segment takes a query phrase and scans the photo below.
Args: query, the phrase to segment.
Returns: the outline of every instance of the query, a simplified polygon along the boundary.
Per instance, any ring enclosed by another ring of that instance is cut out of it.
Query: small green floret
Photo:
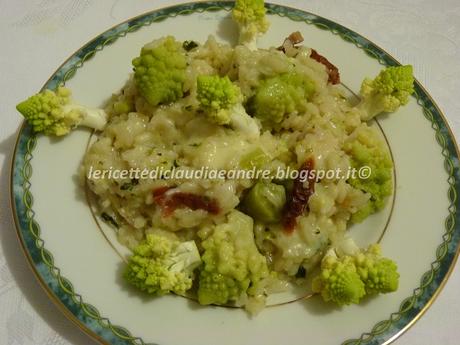
[[[298,111],[305,111],[307,102],[311,99],[315,91],[315,83],[307,77],[296,73],[286,73],[263,81],[256,91],[255,95],[250,103],[250,111],[266,125],[272,125],[280,123],[286,115]]]
[[[331,248],[322,260],[321,267],[321,273],[314,278],[312,287],[314,292],[320,293],[325,301],[331,301],[341,306],[351,304],[357,304],[366,295],[371,295],[381,293],[389,293],[397,290],[399,283],[399,274],[397,271],[397,266],[395,262],[382,256],[380,246],[377,244],[370,245],[367,250],[360,249],[356,245],[350,238],[346,238],[343,242],[339,243],[338,247]]]
[[[264,278],[268,277],[269,273],[265,257],[259,253],[255,243],[253,232],[253,222],[252,218],[238,211],[232,211],[228,216],[227,223],[216,225],[210,237],[201,242],[205,252],[202,257],[203,263],[199,279],[198,300],[202,305],[215,304],[238,303],[247,296],[251,297],[252,289]]]
[[[183,96],[183,86],[185,79],[185,72],[187,64],[185,54],[181,43],[177,42],[171,35],[167,37],[157,40],[144,46],[141,51],[140,56],[131,61],[134,67],[134,76],[136,84],[141,94],[151,105],[155,106],[159,104],[170,103],[175,101]]]
[[[367,251],[359,253],[353,257],[358,272],[365,285],[366,291],[368,294],[381,293],[389,293],[397,290],[399,283],[399,274],[397,271],[397,266],[395,262],[382,256],[380,247],[377,243],[369,247]]]
[[[264,0],[236,0],[232,13],[233,19],[238,25],[240,34],[239,35],[239,43],[247,45],[252,48],[256,48],[256,43],[257,37],[261,35],[267,31],[269,27],[269,23],[266,17],[266,10],[264,4]]]
[[[228,110],[237,103],[240,93],[238,87],[231,82],[228,76],[220,77],[216,75],[212,76],[202,75],[197,78],[197,98],[200,104],[200,106],[210,120],[221,125],[230,123],[231,119],[231,114]]]
[[[62,136],[67,134],[73,129],[80,125],[99,130],[103,129],[107,122],[107,115],[103,109],[90,108],[76,104],[71,98],[71,90],[60,86],[55,92],[51,90],[46,90],[30,97],[16,106],[17,110],[21,113],[32,128],[34,132],[49,135]]]
[[[141,243],[134,249],[133,254],[129,259],[124,275],[126,281],[141,290],[154,295],[163,295],[172,292],[179,294],[183,294],[192,287],[193,272],[201,263],[200,255],[194,241],[182,242],[171,240],[162,236],[152,235],[147,235],[146,240]]]
[[[391,157],[383,141],[378,138],[376,131],[369,127],[359,127],[356,131],[344,145],[344,150],[350,156],[352,167],[358,171],[364,167],[369,168],[370,175],[361,178],[357,175],[347,180],[352,186],[365,192],[371,195],[370,199],[365,206],[352,215],[352,221],[356,223],[361,222],[370,215],[382,209],[385,205],[388,197],[392,194],[393,184],[393,166]]]
[[[399,107],[408,103],[410,95],[414,92],[414,85],[413,69],[410,64],[405,66],[389,67],[381,71],[375,79],[366,78],[362,83],[360,92],[362,100],[358,107],[364,111],[363,120],[368,120],[383,112],[395,112]]]
[[[327,255],[323,260],[321,266],[321,274],[313,280],[313,291],[321,294],[325,302],[326,301],[332,301],[340,306],[352,304],[358,304],[365,295],[365,285],[358,274],[355,266],[349,258],[346,260],[340,260],[332,255]]]

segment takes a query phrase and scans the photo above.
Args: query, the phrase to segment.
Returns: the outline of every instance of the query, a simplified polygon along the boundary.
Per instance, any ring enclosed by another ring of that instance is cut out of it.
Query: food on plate
[[[313,291],[320,293],[326,302],[330,300],[340,305],[347,305],[353,303],[359,303],[362,298],[367,294],[386,293],[394,291],[398,288],[399,275],[396,264],[391,260],[382,256],[379,244],[375,244],[371,245],[365,250],[358,248],[351,238],[346,236],[342,240],[336,247],[328,250],[322,260],[320,274],[314,278],[313,285]]]
[[[370,194],[370,198],[364,207],[352,215],[351,220],[356,223],[363,221],[367,216],[384,208],[387,198],[392,194],[393,182],[392,178],[393,170],[393,165],[391,160],[386,151],[387,149],[381,140],[377,140],[371,133],[369,127],[362,127],[347,138],[342,149],[349,155],[351,166],[356,169],[360,169],[364,167],[368,167],[372,173],[365,179],[357,177],[351,177],[347,182],[354,187]]]
[[[203,251],[202,257],[203,265],[200,271],[198,292],[198,301],[202,304],[224,304],[231,302],[238,304],[246,303],[245,299],[252,299],[251,304],[257,303],[258,298],[264,300],[264,285],[269,275],[268,265],[266,259],[259,251],[255,243],[253,232],[253,219],[241,212],[234,210],[229,213],[224,221],[197,235],[201,235]]]
[[[71,91],[64,87],[59,87],[56,91],[46,90],[30,97],[17,105],[17,109],[24,117],[35,132],[42,132],[46,135],[62,136],[67,134],[74,128],[80,125],[99,130],[103,129],[107,122],[107,115],[103,109],[91,108],[75,103],[71,96]]]
[[[239,96],[239,90],[237,86],[232,83],[228,76],[223,77],[217,76],[201,75],[197,77],[197,99],[200,105],[200,111],[208,117],[211,122],[214,122],[220,125],[230,124],[232,115],[236,112],[229,110],[237,103]]]
[[[193,41],[180,42],[170,35],[147,43],[133,60],[134,72],[120,91],[114,94],[104,107],[95,111],[104,121],[93,124],[98,136],[85,155],[81,169],[85,182],[96,198],[101,217],[113,226],[121,243],[132,250],[124,274],[126,281],[141,290],[154,296],[170,293],[193,296],[203,305],[229,305],[245,307],[251,314],[256,314],[265,307],[267,296],[290,289],[294,285],[317,292],[325,301],[343,305],[360,302],[365,296],[397,290],[399,276],[396,263],[382,256],[379,244],[372,244],[366,249],[358,248],[348,232],[350,226],[383,209],[393,191],[393,165],[386,143],[370,121],[381,112],[393,112],[407,103],[413,90],[412,66],[387,67],[374,79],[364,79],[360,92],[361,101],[357,104],[349,100],[341,85],[338,68],[315,50],[302,44],[303,38],[299,32],[290,35],[279,48],[257,48],[257,37],[269,29],[263,0],[237,0],[232,15],[240,29],[240,40],[237,46],[220,43],[211,35],[204,44]],[[69,91],[62,87],[54,91],[47,90],[18,105],[18,109],[36,132],[52,135],[64,135],[76,126],[84,123],[91,112],[80,106],[73,110]],[[119,175],[112,178],[93,178],[89,173],[94,170],[156,171],[161,167],[160,174],[146,178]],[[205,169],[225,172],[218,178],[203,178],[192,174]],[[241,170],[248,172],[269,172],[266,176],[246,175],[231,177],[230,172]],[[368,168],[371,173],[366,177],[345,172]],[[294,171],[298,174],[278,176],[280,172]],[[322,171],[344,172],[321,176]]]
[[[163,103],[173,102],[183,96],[183,84],[185,80],[186,66],[186,58],[182,52],[183,51],[182,44],[178,42],[172,37],[168,37],[154,41],[144,46],[141,51],[140,56],[133,60],[134,74],[134,78],[140,94],[153,106]]]
[[[239,43],[245,45],[251,49],[257,49],[257,38],[268,30],[269,26],[269,23],[266,17],[266,9],[264,4],[264,0],[236,0],[232,13],[233,20],[238,24],[239,34]]]
[[[180,242],[166,237],[151,235],[147,235],[145,240],[134,249],[133,254],[129,259],[124,275],[126,280],[139,289],[152,294],[160,295],[172,292],[179,294],[183,294],[192,287],[194,271],[201,263],[200,255],[197,247],[194,241],[190,241]]]
[[[274,183],[263,181],[259,181],[246,192],[244,197],[241,202],[241,206],[245,213],[258,220],[268,223],[275,223],[281,220],[286,203],[286,191],[284,186]]]
[[[251,113],[262,122],[262,124],[270,123],[274,125],[280,123],[287,114],[304,112],[309,101],[315,92],[315,84],[311,78],[299,73],[291,72],[285,73],[263,80],[257,88],[250,102]]]
[[[408,65],[407,66],[391,67],[381,71],[379,75],[373,80],[368,78],[364,79],[361,87],[360,94],[362,100],[358,107],[365,110],[363,120],[367,121],[373,117],[383,112],[395,112],[401,105],[405,105],[409,100],[409,96],[414,92],[413,83],[414,82],[412,66]]]

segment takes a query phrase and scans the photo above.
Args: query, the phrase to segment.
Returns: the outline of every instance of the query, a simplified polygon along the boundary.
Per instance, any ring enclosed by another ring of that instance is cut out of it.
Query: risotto
[[[289,56],[277,49],[251,51],[244,46],[233,47],[217,43],[212,35],[206,42],[187,54],[187,77],[184,88],[188,96],[171,104],[153,107],[140,95],[132,77],[119,93],[113,96],[106,109],[111,116],[109,123],[98,139],[90,148],[85,157],[83,166],[85,175],[92,169],[154,169],[158,167],[180,170],[198,169],[202,167],[225,170],[238,169],[244,157],[258,149],[268,159],[261,168],[275,172],[290,167],[296,169],[310,157],[314,158],[316,171],[348,171],[351,167],[350,155],[344,148],[346,143],[361,134],[384,147],[380,134],[361,120],[359,111],[350,105],[339,86],[328,83],[328,73],[324,65],[310,57],[312,49],[300,47],[294,56]],[[119,225],[118,236],[121,243],[133,249],[148,233],[158,233],[183,240],[203,240],[196,234],[200,229],[223,222],[228,213],[238,207],[244,195],[257,181],[246,179],[201,180],[193,179],[143,179],[135,180],[119,179],[90,179],[87,184],[97,196],[101,211],[113,217]],[[272,269],[293,277],[302,266],[309,269],[320,260],[325,248],[332,239],[346,230],[352,216],[369,202],[370,194],[352,186],[342,175],[316,181],[315,191],[308,202],[308,212],[298,217],[296,229],[292,234],[284,231],[282,223],[268,224],[256,221],[254,225],[254,234],[258,248],[266,257]],[[254,89],[262,80],[293,71],[306,76],[316,84],[315,93],[302,112],[293,111],[274,128],[264,126],[255,118],[251,118],[257,126],[257,133],[248,133],[215,124],[195,111],[196,99],[196,79],[198,75],[227,75],[242,90],[242,103],[253,97]],[[202,209],[178,208],[166,215],[155,201],[154,191],[168,186],[170,191],[192,193],[215,201],[220,207],[217,215]],[[114,112],[114,105],[121,101],[129,103],[134,111],[119,114]]]

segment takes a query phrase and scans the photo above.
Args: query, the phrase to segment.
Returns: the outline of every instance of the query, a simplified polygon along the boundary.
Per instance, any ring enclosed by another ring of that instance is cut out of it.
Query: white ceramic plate
[[[397,292],[369,300],[364,304],[340,309],[329,306],[317,297],[268,308],[255,318],[249,319],[246,313],[238,309],[199,306],[196,302],[175,296],[147,299],[126,286],[120,279],[121,259],[104,234],[110,238],[110,231],[100,231],[87,204],[84,192],[77,182],[77,172],[91,133],[83,130],[75,131],[63,141],[33,135],[29,126],[23,126],[18,137],[12,169],[12,200],[19,237],[35,273],[50,296],[73,321],[86,332],[104,344],[214,345],[285,344],[388,344],[416,321],[442,288],[458,256],[460,237],[456,207],[459,188],[459,163],[455,142],[441,113],[425,90],[417,82],[415,95],[408,105],[393,115],[379,121],[393,153],[396,176],[394,208],[390,218],[391,207],[352,230],[362,243],[378,240],[389,218],[389,222],[381,242],[386,255],[397,261],[401,275],[400,287]],[[180,40],[192,39],[203,42],[210,33],[216,35],[219,41],[235,42],[236,28],[229,18],[230,2],[200,2],[177,6],[148,13],[121,24],[101,35],[83,47],[58,69],[44,87],[53,89],[62,82],[73,90],[75,98],[88,105],[100,106],[108,96],[123,85],[131,71],[131,61],[144,43],[171,33]],[[396,61],[382,50],[361,36],[331,21],[299,10],[268,4],[271,29],[260,41],[261,48],[277,45],[290,33],[298,30],[303,33],[307,45],[315,48],[339,67],[343,83],[357,92],[363,77],[376,75],[384,65],[397,65]]]

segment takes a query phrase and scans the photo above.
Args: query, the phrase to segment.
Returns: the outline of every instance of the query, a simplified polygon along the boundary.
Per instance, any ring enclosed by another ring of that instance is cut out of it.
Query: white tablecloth
[[[179,3],[184,0],[0,0],[0,112],[1,116],[0,137],[0,237],[0,344],[13,345],[27,345],[94,344],[91,340],[68,321],[48,299],[33,277],[19,246],[10,214],[8,185],[9,181],[9,167],[17,130],[21,120],[13,107],[24,97],[37,91],[60,64],[71,54],[89,40],[113,25],[149,10]],[[308,0],[275,0],[279,3],[301,8],[336,21],[358,32],[381,46],[402,62],[414,64],[416,76],[427,88],[447,116],[456,137],[460,139],[460,2],[456,0]],[[460,270],[457,268],[438,299],[422,319],[394,344],[401,345],[430,345],[434,344],[459,345],[460,305]]]

